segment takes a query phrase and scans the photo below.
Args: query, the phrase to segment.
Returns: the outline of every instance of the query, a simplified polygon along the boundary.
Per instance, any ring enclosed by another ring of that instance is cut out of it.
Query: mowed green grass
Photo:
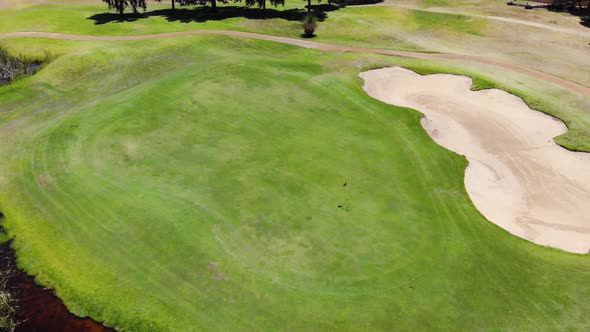
[[[587,330],[590,325],[590,257],[544,248],[512,236],[484,219],[472,205],[463,187],[464,159],[436,145],[421,128],[418,112],[384,104],[367,96],[357,75],[360,67],[402,64],[418,67],[429,65],[401,59],[321,52],[267,42],[216,36],[198,36],[161,40],[109,43],[55,42],[63,55],[35,76],[0,89],[0,209],[7,216],[3,224],[14,238],[20,266],[37,276],[38,281],[53,288],[75,314],[89,316],[125,331],[184,331],[443,330]],[[48,45],[47,40],[23,39],[20,44]]]
[[[428,52],[436,50],[454,53],[463,52],[451,50],[458,45],[469,45],[470,41],[478,41],[478,45],[485,48],[475,54],[505,47],[503,43],[495,44],[503,38],[494,33],[504,23],[492,22],[481,18],[455,14],[438,13],[378,5],[374,6],[351,6],[327,13],[328,17],[320,23],[314,41],[353,46],[411,50]],[[170,8],[169,3],[165,1],[161,3],[149,2],[148,16],[132,21],[118,22],[119,16],[110,11],[112,21],[99,25],[92,17],[108,14],[107,5],[97,2],[65,4],[24,4],[0,9],[0,32],[29,31],[55,32],[88,35],[137,35],[199,29],[219,29],[245,31],[297,38],[302,34],[300,22],[278,18],[260,19],[248,19],[244,17],[233,17],[204,20],[192,19],[198,13],[190,11],[201,7],[189,7],[189,14],[184,15],[185,20],[173,18],[169,21],[162,11]],[[551,91],[554,98],[547,98],[547,92],[539,90],[531,78],[525,77],[518,80],[523,83],[518,91],[531,106],[558,117],[568,125],[568,133],[557,138],[558,143],[571,150],[590,151],[590,100],[572,96],[567,90]],[[558,66],[560,70],[548,70],[542,56],[544,51],[539,54],[538,63],[522,63],[522,56],[505,54],[499,58],[530,67],[585,84],[579,73],[584,71],[573,65],[574,70],[562,69],[568,66]],[[306,1],[288,0],[285,7],[278,7],[279,11],[296,9],[303,10]],[[43,55],[43,50],[36,44],[29,43],[20,48],[14,48],[15,53],[25,51]],[[480,4],[481,0],[462,0],[452,5]],[[497,6],[506,7],[504,2],[495,1]],[[524,55],[534,50],[523,49]],[[55,40],[51,45],[61,43]]]
[[[42,4],[28,4],[0,10],[0,32],[25,31],[35,31],[56,32],[89,35],[136,35],[200,29],[223,29],[256,32],[299,38],[302,32],[301,23],[295,19],[277,18],[281,12],[298,9],[304,12],[307,1],[288,0],[285,6],[274,7],[270,6],[265,19],[250,19],[243,17],[224,17],[224,14],[216,15],[207,14],[203,7],[180,7],[177,11],[179,17],[168,17],[170,6],[168,2],[156,3],[150,1],[145,17],[134,18],[129,15],[121,17],[112,11],[104,3]],[[492,25],[480,18],[472,18],[461,15],[428,12],[384,6],[352,6],[327,12],[325,21],[319,23],[316,41],[343,43],[347,45],[430,51],[419,45],[404,40],[404,36],[414,33],[434,33],[441,38],[449,35],[455,37],[463,35],[483,35]],[[243,3],[231,3],[227,6],[240,7]],[[256,15],[257,9],[251,8],[250,15]],[[221,3],[220,8],[226,7]],[[202,11],[197,13],[194,9]]]

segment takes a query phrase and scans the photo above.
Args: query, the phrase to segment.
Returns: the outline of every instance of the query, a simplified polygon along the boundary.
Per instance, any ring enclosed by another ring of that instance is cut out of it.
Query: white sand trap
[[[590,154],[569,151],[557,145],[552,138],[566,132],[566,126],[559,120],[529,108],[522,99],[498,89],[471,91],[471,79],[463,76],[440,74],[422,76],[406,69],[397,67],[368,71],[360,75],[365,81],[364,89],[371,96],[387,103],[413,108],[426,114],[422,124],[431,137],[439,144],[455,152],[466,156],[469,161],[465,176],[466,189],[477,208],[490,220],[513,234],[542,245],[546,245],[577,253],[587,253],[590,249]]]

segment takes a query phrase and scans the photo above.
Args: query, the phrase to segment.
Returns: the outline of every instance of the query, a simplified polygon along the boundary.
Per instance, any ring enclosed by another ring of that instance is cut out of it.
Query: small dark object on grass
[[[314,37],[314,33],[316,28],[317,28],[317,23],[318,19],[316,15],[311,13],[309,14],[308,14],[303,18],[302,23],[304,31],[303,37],[308,38]]]

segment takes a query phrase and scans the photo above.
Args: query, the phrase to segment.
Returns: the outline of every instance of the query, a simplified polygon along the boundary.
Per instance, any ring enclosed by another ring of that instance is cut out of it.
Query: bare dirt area
[[[429,13],[449,14],[456,18],[462,18],[467,22],[483,18],[487,23],[486,27],[481,29],[480,34],[446,33],[434,28],[423,31],[416,31],[395,37],[414,45],[418,48],[439,52],[472,55],[505,60],[516,64],[523,65],[574,81],[586,86],[590,86],[590,62],[588,56],[590,49],[590,28],[583,25],[580,17],[566,12],[555,12],[544,9],[527,10],[519,7],[507,6],[505,1],[462,0],[455,1],[387,0],[379,5],[401,10],[411,9]]]
[[[10,0],[0,0],[0,9],[4,8],[8,8],[13,6],[14,5],[14,1]]]
[[[481,35],[467,34],[445,34],[435,30],[409,35],[411,42],[421,48],[434,50],[438,52],[460,54],[505,60],[511,63],[529,67],[577,82],[586,86],[590,86],[590,63],[587,59],[590,51],[589,37],[584,37],[556,31],[541,29],[531,26],[499,21],[491,21],[490,26]],[[471,19],[466,15],[465,20]]]
[[[458,18],[469,24],[474,20],[483,19],[487,22],[484,27],[480,27],[479,33],[468,33],[444,30],[444,16],[439,25],[413,31],[403,28],[399,31],[391,29],[390,33],[393,40],[401,40],[419,49],[478,57],[492,58],[527,67],[573,81],[585,86],[590,87],[590,61],[588,61],[590,52],[590,29],[579,24],[579,18],[568,14],[550,12],[544,9],[533,12],[496,3],[488,5],[421,8],[406,2],[391,1],[379,6],[391,6],[394,10],[415,9],[431,13],[452,14],[445,19]],[[397,44],[393,43],[379,47],[395,48]],[[482,14],[494,8],[494,15]]]
[[[439,1],[417,0],[384,0],[382,4],[388,6],[397,6],[411,8],[419,8],[427,10],[455,13],[467,13],[506,18],[513,18],[519,21],[533,23],[546,24],[550,26],[558,26],[575,29],[581,31],[587,30],[580,23],[579,18],[568,14],[566,10],[557,11],[554,9],[541,8],[527,9],[517,6],[511,6],[506,3],[509,1],[497,0],[459,0],[455,1],[447,0]],[[547,4],[544,2],[514,0],[521,4],[529,3],[533,5],[538,5]]]
[[[590,154],[568,151],[555,144],[553,137],[563,134],[567,129],[561,121],[530,108],[519,98],[504,91],[495,89],[476,91],[471,91],[471,79],[463,76],[440,74],[422,76],[406,69],[396,67],[369,71],[360,75],[365,81],[364,89],[371,96],[387,103],[414,108],[425,114],[422,125],[437,143],[455,152],[466,156],[469,161],[465,176],[465,185],[476,207],[490,220],[513,234],[537,243],[577,253],[587,253],[590,249],[590,175]]]
[[[461,1],[461,5],[445,6],[423,6],[420,1],[409,1],[387,0],[379,5],[411,9],[416,9],[431,12],[465,15],[499,21],[530,26],[548,30],[586,37],[590,36],[590,29],[580,24],[580,18],[569,14],[565,11],[559,12],[542,9],[527,10],[520,7],[508,6],[505,2],[483,1],[474,1],[470,3],[467,1]]]

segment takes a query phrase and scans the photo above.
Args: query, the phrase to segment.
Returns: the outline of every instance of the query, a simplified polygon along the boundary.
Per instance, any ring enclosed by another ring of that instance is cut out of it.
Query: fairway
[[[75,315],[90,317],[120,331],[487,331],[590,330],[590,255],[570,253],[525,241],[490,222],[475,208],[464,186],[466,158],[438,145],[421,126],[422,113],[409,108],[386,104],[366,94],[360,74],[374,68],[401,66],[423,74],[442,72],[473,76],[474,89],[500,87],[519,94],[535,108],[563,118],[571,130],[557,140],[580,148],[589,147],[590,115],[581,109],[588,104],[587,96],[555,82],[567,82],[586,90],[588,86],[544,73],[533,67],[499,66],[490,61],[473,62],[443,54],[415,58],[358,52],[343,52],[350,46],[373,46],[378,42],[347,42],[342,31],[315,42],[341,41],[345,46],[326,45],[323,50],[290,45],[294,39],[265,40],[217,34],[171,35],[135,40],[67,40],[12,35],[3,40],[10,50],[25,50],[34,55],[50,52],[57,57],[36,74],[0,88],[0,210],[20,267],[57,294]],[[16,26],[0,22],[0,33],[37,31],[113,37],[189,31],[177,22],[168,26],[158,17],[94,27],[75,18],[89,16],[105,6],[44,4],[18,7],[18,15],[37,18],[43,7],[64,12],[37,30],[33,19]],[[235,18],[196,24],[199,28],[249,30],[247,19]],[[478,21],[467,28],[463,19],[456,19],[440,31],[480,36]],[[413,21],[434,26],[444,16],[412,12],[404,24],[420,31]],[[379,17],[379,8],[357,7],[337,13],[344,18],[358,11]],[[272,33],[274,19],[260,23],[260,33]],[[386,21],[394,10],[383,12]]]
[[[385,105],[366,96],[348,55],[334,55],[261,41],[247,41],[218,37],[192,37],[160,43],[129,42],[111,50],[87,43],[88,55],[63,56],[36,77],[5,88],[2,92],[2,148],[2,207],[23,267],[38,273],[38,279],[55,287],[74,312],[93,317],[115,327],[143,330],[240,330],[284,328],[288,330],[430,328],[468,329],[489,326],[526,328],[533,321],[540,325],[553,324],[547,313],[568,298],[568,305],[588,309],[590,268],[587,257],[562,254],[515,238],[483,219],[467,198],[462,181],[465,160],[437,146],[420,127],[418,112]],[[585,310],[570,310],[560,323],[577,328],[589,322]],[[541,304],[531,308],[529,300]]]

